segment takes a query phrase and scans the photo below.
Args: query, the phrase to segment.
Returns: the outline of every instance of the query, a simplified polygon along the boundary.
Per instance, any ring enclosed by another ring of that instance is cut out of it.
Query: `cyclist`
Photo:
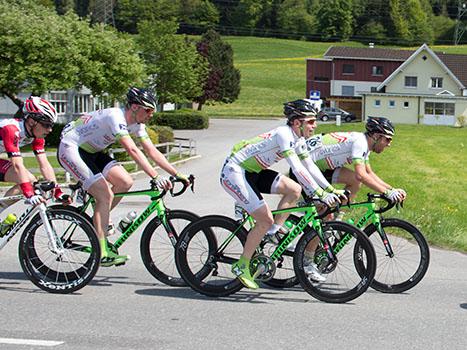
[[[310,137],[316,125],[316,112],[310,102],[302,99],[291,103],[285,103],[284,112],[287,119],[287,125],[282,126],[249,140],[241,141],[234,146],[231,153],[227,158],[221,171],[220,182],[225,191],[235,199],[237,203],[251,215],[256,221],[255,226],[249,233],[240,259],[232,265],[232,271],[246,287],[253,289],[259,288],[252,275],[249,268],[250,260],[263,237],[274,224],[276,230],[281,227],[287,217],[287,214],[277,215],[275,222],[270,209],[260,193],[282,194],[282,197],[278,205],[279,209],[293,207],[300,195],[301,187],[289,178],[269,169],[275,163],[285,158],[296,174],[299,181],[308,195],[317,194],[322,197],[325,202],[330,205],[339,200],[337,195],[323,191],[314,181],[313,177],[301,162],[295,150],[304,139]],[[295,107],[300,104],[300,108]]]
[[[6,152],[9,160],[0,159],[0,181],[7,182],[12,182],[17,184],[6,191],[5,196],[19,195],[22,191],[29,204],[36,205],[46,201],[41,195],[35,194],[32,183],[38,180],[35,177],[25,166],[21,155],[20,148],[25,145],[32,144],[32,148],[38,162],[41,173],[45,179],[56,183],[56,178],[52,167],[47,158],[44,148],[45,142],[44,138],[52,131],[52,128],[57,119],[57,113],[54,107],[46,100],[37,96],[31,96],[24,101],[21,111],[18,115],[22,115],[22,119],[19,118],[5,119],[0,120],[0,153]],[[54,198],[68,203],[71,200],[57,187],[54,191]],[[17,201],[5,201],[0,203],[0,213],[7,207],[15,203]]]
[[[400,202],[406,199],[406,192],[402,189],[396,189],[385,182],[375,174],[370,165],[369,160],[369,156],[370,152],[380,153],[390,146],[395,132],[395,128],[389,119],[382,117],[370,117],[366,124],[366,132],[337,132],[326,134],[316,135],[306,140],[306,147],[310,157],[323,173],[327,181],[331,183],[343,183],[351,194],[350,199],[356,198],[355,197],[362,184],[362,183],[373,190],[385,194],[391,201]],[[317,178],[317,182],[322,186],[326,186],[326,183],[324,183]],[[349,169],[344,165],[353,165],[354,170]],[[294,169],[291,169],[291,177],[294,178],[292,173]]]
[[[122,198],[114,198],[114,193],[128,191],[133,183],[133,179],[127,171],[105,152],[106,148],[118,141],[140,168],[153,179],[159,188],[170,189],[172,185],[168,178],[160,175],[149,162],[144,153],[137,147],[130,134],[137,137],[146,155],[154,161],[166,172],[188,183],[188,178],[176,170],[153,144],[147,134],[145,125],[151,118],[156,108],[156,99],[150,90],[133,87],[127,92],[127,101],[124,108],[108,108],[87,113],[64,127],[58,153],[58,158],[62,166],[77,180],[82,182],[83,188],[95,198],[95,204],[93,221],[101,247],[101,266],[119,265],[125,263],[129,256],[114,254],[108,247],[106,235],[108,235],[110,211]]]

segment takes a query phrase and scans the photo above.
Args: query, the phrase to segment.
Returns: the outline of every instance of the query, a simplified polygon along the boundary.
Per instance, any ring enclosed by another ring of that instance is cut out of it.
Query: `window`
[[[389,108],[395,108],[395,100],[389,100],[388,104]]]
[[[443,78],[437,77],[432,77],[431,80],[431,88],[442,88],[443,84]]]
[[[376,107],[380,107],[381,105],[381,100],[375,100],[374,103],[375,108]]]
[[[377,87],[371,87],[370,90],[372,92],[377,92]]]
[[[417,86],[417,77],[411,76],[405,76],[405,87],[414,88],[418,87]]]
[[[383,66],[372,66],[372,75],[376,76],[380,76],[383,75]]]
[[[93,109],[93,107],[91,95],[76,95],[74,98],[74,112],[80,114],[94,110]]]
[[[409,108],[409,102],[408,101],[404,101],[403,106],[405,108]]]
[[[342,96],[354,96],[354,86],[342,86]]]
[[[316,81],[329,81],[329,78],[327,77],[315,76],[314,79]]]
[[[454,103],[434,102],[425,102],[425,114],[434,115],[454,115],[455,111],[455,105]]]
[[[354,74],[354,65],[350,64],[343,64],[343,74]]]
[[[51,91],[49,100],[55,108],[57,112],[58,115],[62,115],[66,113],[67,111],[67,94],[65,93],[56,93],[52,92]]]

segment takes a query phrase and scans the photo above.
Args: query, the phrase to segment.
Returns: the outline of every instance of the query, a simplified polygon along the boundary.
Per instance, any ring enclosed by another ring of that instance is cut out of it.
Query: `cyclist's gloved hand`
[[[55,201],[65,204],[71,204],[72,200],[71,196],[68,195],[63,193],[63,192],[57,185],[54,190],[54,197]]]
[[[392,202],[400,202],[404,200],[406,195],[404,190],[396,189],[390,188],[392,189],[387,189],[384,193],[385,196]]]
[[[184,182],[185,185],[189,185],[190,184],[190,180],[189,180],[188,176],[187,176],[184,174],[177,172],[175,176],[178,179]]]
[[[339,202],[341,202],[341,200],[348,201],[348,197],[347,196],[348,192],[345,190],[341,190],[337,189],[332,186],[328,186],[325,190],[325,192],[330,193],[332,193],[338,196],[339,198]]]
[[[330,193],[325,191],[320,195],[320,199],[328,206],[332,206],[337,203],[339,203],[341,202],[339,198],[339,196],[334,193]]]
[[[26,199],[26,203],[31,205],[36,206],[40,204],[45,202],[45,199],[40,195],[36,194]]]
[[[157,175],[157,176],[153,178],[153,182],[155,183],[157,187],[161,189],[168,190],[172,188],[172,184],[168,177],[164,177],[166,176]]]

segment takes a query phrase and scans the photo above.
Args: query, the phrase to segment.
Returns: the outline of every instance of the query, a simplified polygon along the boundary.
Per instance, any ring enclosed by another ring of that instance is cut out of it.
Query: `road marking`
[[[4,338],[0,338],[0,344],[14,344],[21,345],[42,346],[46,346],[50,347],[59,345],[65,343],[61,341],[34,340],[30,339],[24,339]]]

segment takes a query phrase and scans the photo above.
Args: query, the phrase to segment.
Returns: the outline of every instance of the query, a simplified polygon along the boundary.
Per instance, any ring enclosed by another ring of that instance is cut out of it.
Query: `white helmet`
[[[57,114],[56,110],[51,103],[44,99],[40,97],[36,96],[30,96],[24,103],[23,108],[23,112],[24,118],[31,118],[39,122],[45,122],[53,124],[57,121]]]

